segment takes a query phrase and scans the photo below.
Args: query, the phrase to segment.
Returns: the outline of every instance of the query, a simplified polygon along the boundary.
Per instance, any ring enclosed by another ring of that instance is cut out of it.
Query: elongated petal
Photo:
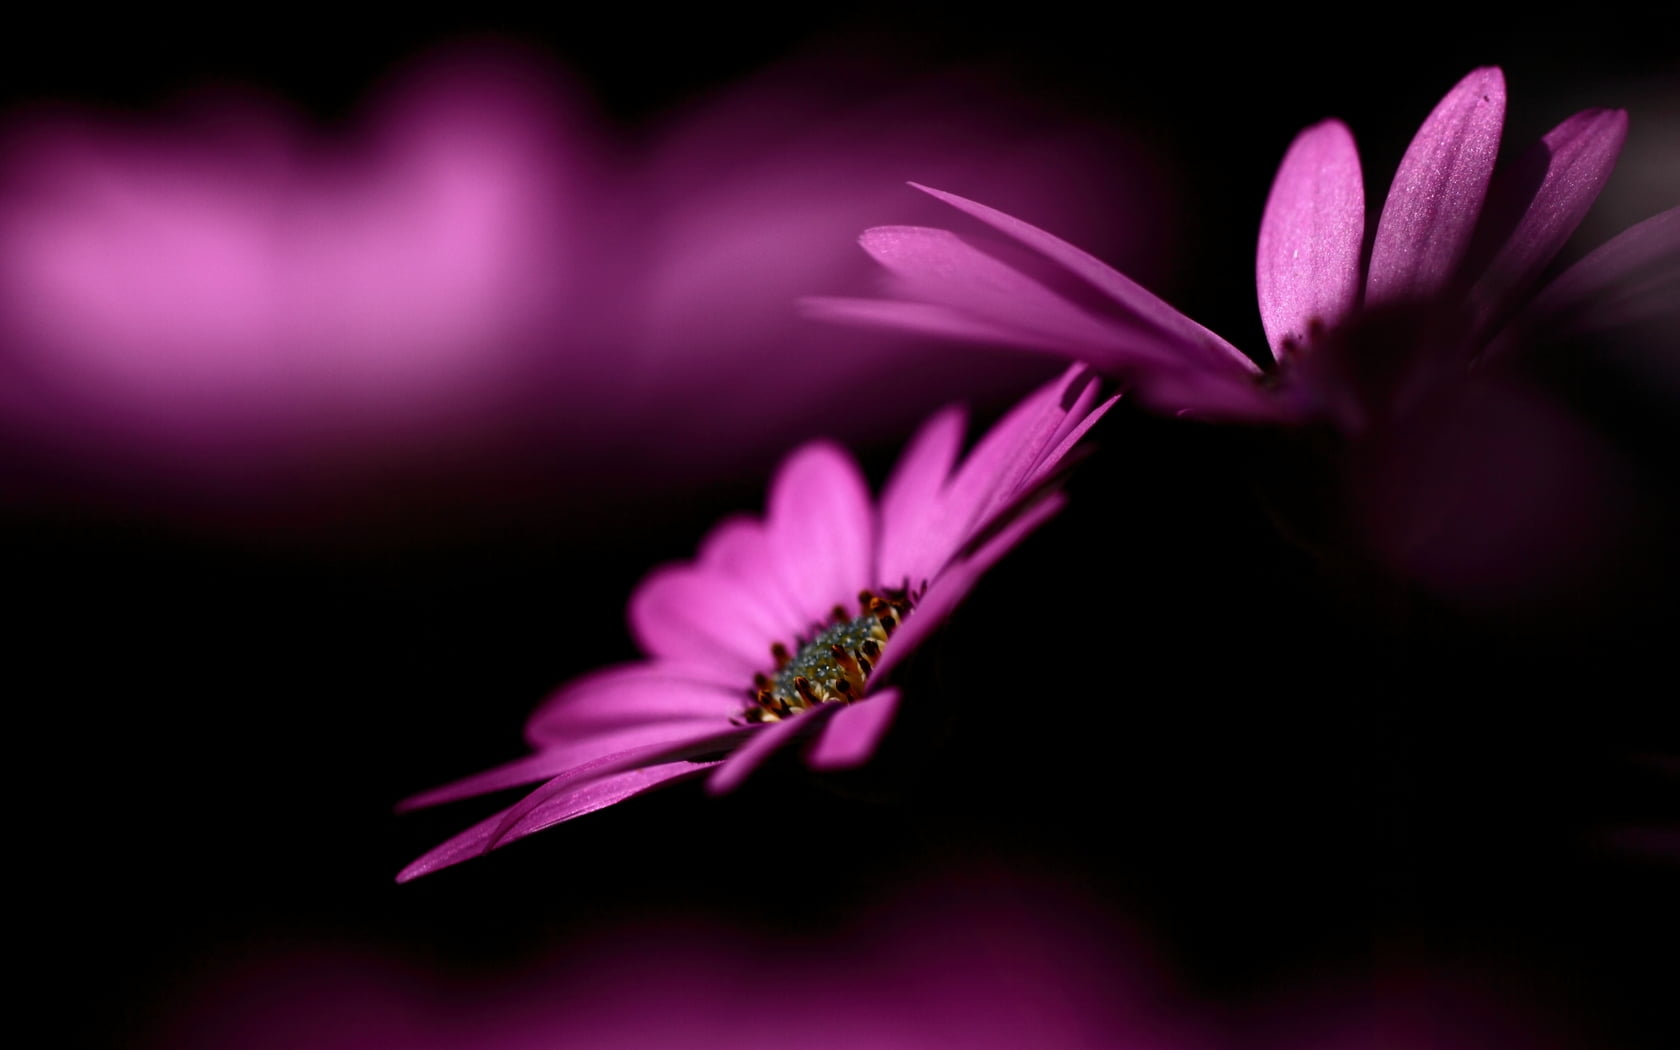
[[[1067,496],[1060,492],[1051,492],[1022,508],[1020,512],[1002,524],[996,533],[985,539],[971,556],[951,562],[933,582],[911,615],[907,617],[884,650],[875,670],[876,680],[881,680],[916,649],[924,638],[944,622],[986,570],[999,558],[1066,505]]]
[[[1182,347],[1186,357],[1214,367],[1255,371],[1253,363],[1227,341],[1200,325],[1136,283],[1083,250],[1043,230],[980,203],[914,182],[910,185],[958,209],[1053,260],[1109,297],[1122,312],[1171,336]]]
[[[800,611],[814,623],[825,621],[834,605],[853,610],[860,590],[873,584],[874,513],[866,481],[853,458],[841,448],[828,442],[813,442],[798,450],[781,465],[770,488],[767,529],[770,547],[779,574],[789,592],[800,597]]]
[[[914,587],[925,581],[910,578],[915,571],[929,561],[926,544],[930,534],[929,520],[940,512],[942,490],[952,470],[964,433],[966,413],[957,407],[939,412],[923,424],[904,451],[882,491],[879,516],[880,540],[876,578],[886,585],[897,585],[906,580]]]
[[[1479,329],[1508,311],[1514,301],[1525,295],[1577,228],[1610,176],[1627,134],[1627,113],[1621,110],[1594,109],[1575,114],[1543,137],[1527,154],[1497,176],[1489,195],[1488,220],[1511,228],[1496,231],[1506,238],[1470,293],[1474,320]]]
[[[807,752],[806,761],[813,769],[828,771],[854,768],[867,762],[873,755],[896,713],[900,697],[899,690],[888,688],[846,706],[830,718],[826,726]]]
[[[486,848],[491,848],[505,840],[539,829],[528,826],[530,815],[562,796],[568,795],[587,785],[629,770],[650,768],[673,762],[711,761],[736,749],[752,739],[760,730],[755,726],[722,727],[710,722],[707,730],[676,738],[635,746],[599,757],[553,777],[503,813],[488,839]]]
[[[801,714],[761,727],[726,759],[707,780],[707,791],[715,796],[734,791],[775,752],[817,731],[845,705],[837,702],[820,705]]]
[[[1132,367],[1143,361],[1156,360],[1168,363],[1182,359],[1184,349],[1144,329],[1135,320],[1099,318],[1027,274],[951,231],[928,227],[892,226],[867,229],[858,239],[865,250],[895,277],[893,292],[904,300],[933,303],[992,324],[1018,330],[1032,343],[1046,342],[1070,356],[1110,355],[1114,367]]]
[[[1013,407],[982,436],[957,469],[944,492],[940,514],[928,522],[919,558],[926,559],[910,565],[909,570],[915,578],[932,577],[961,549],[975,530],[983,526],[985,512],[1005,501],[1013,483],[1019,480],[1039,457],[1056,432],[1065,414],[1059,402],[1068,379],[1084,370],[1074,365],[1056,380],[1041,386]]]
[[[1316,326],[1335,327],[1356,304],[1359,289],[1359,268],[1364,229],[1364,198],[1360,162],[1352,135],[1341,121],[1327,120],[1301,131],[1286,153],[1270,191],[1259,234],[1256,265],[1258,300],[1263,326],[1275,359],[1283,360],[1286,346],[1304,348]]]
[[[803,629],[808,618],[801,610],[802,602],[778,572],[765,523],[760,519],[744,515],[736,515],[722,521],[709,532],[701,544],[698,562],[707,569],[740,583],[740,596],[760,611],[764,621],[778,626],[770,637],[783,638]]]
[[[679,720],[710,719],[721,724],[741,709],[746,682],[733,676],[720,676],[710,667],[659,662],[641,662],[602,669],[566,684],[543,701],[528,719],[525,731],[527,740],[537,748],[572,741],[578,738],[626,727]]]
[[[686,563],[653,570],[638,587],[630,602],[630,626],[641,647],[653,656],[674,661],[707,664],[736,672],[744,682],[765,663],[769,645],[777,637],[769,632],[774,627],[750,615],[751,607],[740,584]]]
[[[1498,67],[1483,67],[1468,74],[1442,100],[1418,130],[1400,164],[1381,213],[1373,244],[1365,298],[1369,306],[1435,295],[1453,279],[1473,235],[1497,155],[1505,110],[1505,81]]]
[[[1078,345],[1066,335],[1037,330],[997,317],[981,317],[946,304],[898,300],[811,296],[799,301],[804,316],[817,320],[892,330],[980,344],[1050,353],[1063,358],[1077,356],[1097,362],[1107,361],[1111,370],[1168,360],[1176,356],[1176,343],[1152,333],[1115,328],[1098,344]]]
[[[408,811],[502,790],[568,774],[614,755],[622,754],[634,749],[659,748],[707,736],[728,728],[727,720],[715,717],[672,719],[652,723],[620,727],[563,743],[548,746],[539,752],[404,799],[397,806],[398,811]]]
[[[718,763],[677,762],[648,768],[634,769],[587,782],[572,792],[552,798],[533,811],[518,835],[498,835],[503,819],[501,814],[490,817],[431,850],[403,869],[397,876],[397,882],[405,882],[480,855],[524,835],[603,808],[655,788],[705,773]]]
[[[1672,315],[1680,310],[1680,206],[1676,206],[1634,225],[1593,250],[1539,292],[1501,332],[1485,353],[1492,359],[1514,352],[1530,334],[1544,328],[1556,334],[1581,334],[1609,326]]]

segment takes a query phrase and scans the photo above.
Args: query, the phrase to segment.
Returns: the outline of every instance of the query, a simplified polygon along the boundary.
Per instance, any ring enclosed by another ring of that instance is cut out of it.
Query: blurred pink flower
[[[1184,1036],[1196,1027],[1163,1007],[1160,984],[1118,920],[1045,879],[1010,889],[983,885],[967,870],[949,872],[938,887],[883,887],[875,904],[839,926],[801,932],[746,929],[695,916],[669,915],[603,922],[568,939],[564,949],[524,967],[477,973],[442,972],[371,950],[326,945],[252,946],[239,959],[180,987],[143,1045],[184,1049],[233,1046],[259,1050],[343,1050],[380,1046],[394,1050],[585,1048],[592,1050],[663,1050],[680,1047],[738,1050],[933,1050],[937,1048],[1068,1050],[1190,1050],[1210,1045]]]
[[[1178,979],[1169,953],[1157,951],[1113,910],[1048,878],[987,881],[970,864],[929,881],[883,888],[873,904],[837,924],[796,931],[749,930],[690,915],[608,920],[567,939],[564,951],[519,968],[450,973],[369,949],[307,944],[253,945],[180,984],[137,1046],[186,1050],[235,1046],[252,1050],[397,1050],[585,1048],[592,1050],[786,1050],[1467,1050],[1604,1050],[1629,1043],[1601,1037],[1588,1026],[1607,1021],[1571,1013],[1496,967],[1374,965],[1364,960],[1246,997],[1198,993]]]
[[[815,436],[888,443],[951,395],[1000,399],[1054,370],[1007,355],[962,365],[963,389],[949,384],[957,355],[809,324],[793,306],[798,294],[834,285],[863,287],[869,264],[844,246],[855,228],[891,209],[907,172],[930,171],[1020,205],[1073,213],[1075,200],[1119,208],[1145,174],[1120,135],[1052,112],[1003,80],[950,70],[911,80],[817,55],[794,60],[660,118],[613,127],[564,71],[508,46],[433,55],[390,83],[355,123],[329,135],[269,102],[210,92],[172,120],[128,122],[53,111],[16,114],[0,131],[0,420],[8,458],[48,481],[106,479],[105,491],[295,511],[300,492],[331,506],[449,497],[452,483],[480,495],[572,488],[598,502],[623,497],[622,470],[678,485],[759,474],[789,445]]]
[[[942,229],[891,225],[866,230],[861,244],[891,275],[891,299],[808,298],[806,311],[821,318],[1043,351],[1084,361],[1131,384],[1139,401],[1170,413],[1222,421],[1329,424],[1346,439],[1354,517],[1386,556],[1430,581],[1452,588],[1520,593],[1529,573],[1550,580],[1571,558],[1609,545],[1620,511],[1616,464],[1583,423],[1505,367],[1532,334],[1591,331],[1674,308],[1680,253],[1680,208],[1670,209],[1623,232],[1536,292],[1536,287],[1608,179],[1627,132],[1625,111],[1593,108],[1569,117],[1514,163],[1494,172],[1506,105],[1503,73],[1487,66],[1465,76],[1425,119],[1400,164],[1368,242],[1360,160],[1348,127],[1333,118],[1304,129],[1291,144],[1274,181],[1260,228],[1256,265],[1259,308],[1271,355],[1263,366],[1087,252],[987,205],[925,186],[917,187],[1008,236],[1014,244],[995,246]]]
[[[916,434],[875,502],[855,461],[832,442],[812,442],[789,455],[772,482],[764,519],[736,516],[713,528],[695,560],[655,569],[630,598],[629,622],[646,659],[601,670],[566,685],[534,712],[525,729],[534,755],[406,800],[405,808],[428,805],[545,780],[529,797],[427,853],[398,876],[408,880],[659,786],[707,772],[713,792],[730,791],[776,750],[809,740],[806,761],[819,770],[850,768],[868,761],[897,709],[900,691],[886,683],[894,666],[951,612],[992,563],[1063,506],[1057,482],[1066,457],[1115,399],[1099,402],[1093,377],[1077,367],[1031,394],[987,432],[959,464],[964,415],[954,407],[936,414]]]

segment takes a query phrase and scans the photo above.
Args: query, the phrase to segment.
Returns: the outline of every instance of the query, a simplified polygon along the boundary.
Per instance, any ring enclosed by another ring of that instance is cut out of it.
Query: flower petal
[[[945,304],[877,299],[812,296],[800,300],[802,312],[811,319],[869,326],[989,345],[1048,352],[1065,358],[1071,354],[1081,354],[1093,358],[1114,355],[1109,348],[1122,338],[1117,334],[1100,345],[1081,348],[1072,346],[1068,337],[1028,328],[996,318],[982,318]],[[1160,348],[1147,352],[1150,358],[1170,356],[1170,346],[1162,344]],[[1136,340],[1141,348],[1150,340],[1140,335]]]
[[[736,672],[744,683],[767,662],[770,643],[777,639],[773,625],[751,615],[753,604],[747,589],[736,581],[690,563],[663,565],[648,574],[633,593],[629,606],[630,627],[640,646],[653,657],[711,666]]]
[[[1594,109],[1575,114],[1546,135],[1516,163],[1500,171],[1490,191],[1488,215],[1483,225],[1496,224],[1496,234],[1505,238],[1470,294],[1475,325],[1483,329],[1506,312],[1530,287],[1575,231],[1607,181],[1625,141],[1628,122],[1625,110]]]
[[[434,848],[404,868],[396,877],[399,884],[482,854],[530,833],[611,805],[660,786],[704,773],[718,763],[677,762],[612,774],[586,783],[569,793],[552,798],[534,810],[515,834],[499,834],[504,815],[494,815]]]
[[[428,807],[569,774],[611,756],[623,754],[633,749],[656,748],[696,739],[728,729],[727,720],[712,717],[672,719],[650,724],[633,725],[602,731],[574,740],[547,746],[536,753],[406,798],[396,805],[399,812]]]
[[[1544,328],[1561,333],[1577,334],[1675,313],[1680,307],[1680,205],[1635,224],[1587,254],[1539,292],[1503,330],[1485,354],[1492,359],[1512,352],[1529,334]]]
[[[1399,166],[1384,205],[1375,234],[1366,289],[1366,305],[1380,305],[1434,295],[1453,279],[1472,237],[1497,155],[1505,108],[1504,74],[1495,66],[1473,70],[1444,97],[1418,130]]]
[[[990,207],[941,190],[912,182],[911,186],[958,209],[1053,260],[1106,295],[1128,315],[1170,336],[1187,357],[1215,368],[1234,368],[1250,372],[1258,370],[1250,360],[1224,339],[1200,325],[1136,283],[1083,250],[1043,230]]]
[[[816,731],[846,705],[835,701],[819,705],[800,714],[755,729],[754,734],[730,755],[707,780],[707,790],[710,794],[721,795],[735,790],[776,751]]]
[[[567,683],[544,700],[528,719],[525,729],[526,741],[540,748],[573,741],[583,736],[650,723],[702,719],[724,722],[744,706],[741,699],[746,684],[733,676],[718,676],[712,668],[663,662],[640,662],[601,669]]]
[[[863,764],[873,755],[896,713],[900,697],[899,690],[888,688],[845,706],[833,716],[806,754],[807,764],[816,770],[829,771],[854,768]]]
[[[766,638],[790,637],[805,627],[808,617],[800,611],[801,601],[778,574],[765,523],[760,519],[744,515],[736,515],[721,522],[710,531],[702,542],[698,561],[706,568],[736,581],[741,585],[738,597],[758,610],[761,622],[774,624],[775,628]]]
[[[858,592],[872,584],[874,543],[873,509],[866,482],[853,457],[836,445],[819,440],[797,450],[780,467],[770,489],[767,523],[768,545],[779,575],[789,593],[799,598],[799,611],[813,623],[825,622],[834,606],[854,609]]]
[[[1258,239],[1256,270],[1259,310],[1273,356],[1282,361],[1287,346],[1306,347],[1316,327],[1335,328],[1356,304],[1359,288],[1359,267],[1364,228],[1364,197],[1359,156],[1351,133],[1341,121],[1325,120],[1302,131],[1288,149],[1270,191]]]
[[[952,562],[935,578],[910,615],[906,617],[877,662],[873,680],[883,680],[892,667],[912,653],[922,640],[946,619],[990,566],[1066,505],[1067,497],[1063,492],[1053,491],[1028,505],[982,542],[978,549],[968,556]]]
[[[876,578],[885,585],[896,586],[905,579],[913,587],[925,582],[913,577],[918,568],[932,560],[926,551],[931,532],[930,521],[942,511],[941,494],[962,443],[966,413],[955,407],[941,411],[922,425],[901,456],[881,493],[879,519],[881,536]]]
[[[1018,340],[1030,346],[1048,346],[1068,356],[1095,360],[1114,371],[1151,363],[1174,364],[1184,360],[1184,351],[1176,342],[1134,316],[1098,317],[1017,267],[952,231],[928,227],[886,226],[867,229],[858,239],[865,250],[894,276],[892,292],[901,299],[934,304],[1019,335]]]

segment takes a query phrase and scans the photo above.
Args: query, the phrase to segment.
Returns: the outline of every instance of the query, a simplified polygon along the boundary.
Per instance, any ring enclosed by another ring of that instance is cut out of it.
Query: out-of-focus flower
[[[1427,579],[1501,587],[1560,553],[1602,546],[1605,520],[1590,513],[1615,504],[1614,464],[1594,435],[1506,367],[1540,331],[1548,338],[1637,320],[1655,310],[1672,310],[1680,285],[1680,208],[1670,209],[1623,232],[1536,292],[1536,288],[1604,185],[1627,135],[1623,110],[1587,109],[1564,121],[1512,164],[1494,171],[1506,109],[1503,73],[1490,66],[1467,74],[1435,107],[1406,150],[1368,242],[1361,167],[1351,132],[1334,118],[1306,128],[1293,141],[1274,181],[1260,228],[1256,270],[1260,312],[1271,354],[1263,365],[1081,249],[1003,212],[941,190],[918,187],[1013,239],[994,247],[943,229],[897,226],[869,228],[861,243],[891,274],[891,299],[812,298],[807,311],[824,318],[1046,351],[1083,360],[1132,384],[1139,401],[1167,412],[1212,420],[1325,424],[1341,435],[1358,524],[1369,528],[1377,546]]]
[[[1124,917],[1043,877],[992,884],[976,876],[972,862],[931,885],[891,886],[842,924],[795,931],[750,930],[682,915],[607,922],[568,939],[564,953],[521,967],[445,973],[374,951],[321,945],[253,946],[178,987],[139,1047],[178,1050],[233,1046],[258,1050],[340,1050],[376,1046],[400,1050],[555,1050],[666,1050],[677,1045],[705,1050],[1222,1050],[1556,1050],[1640,1045],[1605,1038],[1493,965],[1474,970],[1344,963],[1319,979],[1296,976],[1248,997],[1197,992],[1182,981],[1169,952],[1156,951]]]
[[[776,750],[807,740],[806,761],[816,769],[854,768],[869,759],[896,711],[900,691],[887,683],[895,666],[953,610],[991,564],[1062,507],[1065,497],[1057,485],[1066,456],[1116,399],[1101,400],[1091,373],[1078,366],[1028,396],[987,432],[959,464],[964,414],[954,407],[934,415],[915,435],[875,502],[854,459],[831,442],[810,442],[786,458],[771,484],[765,518],[734,517],[713,528],[694,561],[664,566],[646,577],[630,599],[630,627],[648,658],[602,670],[566,685],[534,712],[525,729],[534,755],[409,799],[405,807],[423,806],[544,780],[526,799],[429,852],[398,875],[407,880],[659,786],[708,772],[712,791],[730,791]]]
[[[1172,1013],[1161,999],[1167,984],[1148,967],[1124,923],[1048,879],[1006,888],[978,884],[971,866],[947,873],[939,885],[888,886],[843,925],[803,930],[749,929],[695,916],[663,915],[603,922],[568,939],[564,950],[525,966],[467,973],[440,971],[378,952],[326,945],[252,946],[238,962],[177,988],[165,1018],[142,1045],[182,1049],[235,1045],[260,1050],[388,1047],[395,1050],[536,1048],[778,1050],[930,1050],[960,1047],[1059,1050],[1166,1050],[1207,1046],[1188,1036],[1195,1024]]]
[[[8,462],[50,486],[73,477],[123,501],[252,506],[284,524],[310,504],[330,514],[393,502],[402,514],[465,489],[477,498],[564,491],[597,507],[630,496],[616,481],[627,473],[674,486],[758,475],[791,445],[818,435],[888,444],[953,395],[1000,402],[1057,367],[1008,355],[962,363],[963,389],[950,388],[958,355],[808,323],[793,302],[813,287],[863,287],[871,265],[846,246],[852,231],[893,206],[906,173],[930,171],[1017,204],[1072,214],[1075,201],[1131,201],[1124,137],[1034,104],[1003,80],[952,70],[909,79],[815,56],[788,61],[711,97],[637,124],[608,122],[565,72],[508,46],[433,55],[391,82],[359,120],[329,135],[274,104],[209,92],[172,120],[128,121],[50,110],[13,114],[0,130],[0,423]]]

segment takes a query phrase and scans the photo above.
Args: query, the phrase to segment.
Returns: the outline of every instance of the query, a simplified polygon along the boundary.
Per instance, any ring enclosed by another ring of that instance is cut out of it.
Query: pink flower
[[[408,799],[406,809],[541,781],[545,783],[519,803],[435,848],[402,871],[398,880],[411,879],[664,784],[705,774],[714,793],[733,789],[776,750],[807,741],[806,760],[816,770],[856,767],[870,758],[901,701],[890,672],[954,608],[992,563],[1063,506],[1058,467],[1115,399],[1100,402],[1090,374],[1077,365],[1018,404],[958,463],[964,414],[951,407],[923,424],[874,501],[857,462],[830,441],[811,442],[789,455],[773,478],[764,518],[740,516],[721,522],[703,540],[696,560],[655,569],[630,598],[629,624],[647,658],[598,671],[564,686],[533,713],[525,729],[534,755]]]
[[[1627,133],[1624,111],[1591,108],[1566,119],[1514,162],[1495,171],[1507,97],[1501,70],[1487,66],[1464,76],[1424,121],[1403,157],[1369,238],[1359,155],[1348,127],[1333,118],[1304,129],[1285,152],[1261,221],[1256,266],[1259,311],[1270,350],[1263,365],[1080,248],[984,204],[918,185],[1013,241],[997,247],[941,228],[890,226],[867,229],[861,244],[890,274],[890,299],[815,298],[806,302],[812,316],[1043,351],[1081,360],[1130,384],[1139,401],[1165,412],[1217,421],[1329,424],[1343,442],[1309,444],[1312,458],[1334,448],[1328,470],[1347,501],[1319,531],[1333,537],[1362,533],[1377,556],[1431,586],[1473,597],[1521,598],[1574,585],[1602,568],[1603,552],[1617,548],[1636,501],[1607,442],[1511,366],[1536,337],[1595,332],[1674,309],[1680,265],[1680,208],[1671,208],[1625,231],[1535,291],[1607,180]]]
[[[1517,162],[1493,176],[1506,103],[1503,74],[1492,67],[1475,70],[1452,89],[1424,122],[1403,158],[1368,245],[1360,162],[1350,130],[1333,118],[1307,128],[1292,142],[1274,182],[1261,225],[1256,266],[1259,304],[1271,355],[1265,367],[1105,264],[1053,235],[982,204],[924,186],[917,186],[1031,249],[1032,258],[1003,258],[948,230],[898,226],[869,228],[860,239],[866,251],[893,273],[894,300],[809,299],[813,315],[1048,351],[1083,360],[1134,383],[1140,397],[1165,410],[1213,418],[1289,421],[1327,419],[1354,432],[1404,407],[1421,375],[1450,364],[1459,370],[1504,351],[1523,328],[1639,274],[1660,272],[1680,248],[1680,209],[1672,209],[1626,232],[1535,296],[1532,289],[1599,193],[1626,138],[1626,114],[1621,110],[1589,109],[1567,119]],[[1673,278],[1641,292],[1623,311],[1664,303]]]

